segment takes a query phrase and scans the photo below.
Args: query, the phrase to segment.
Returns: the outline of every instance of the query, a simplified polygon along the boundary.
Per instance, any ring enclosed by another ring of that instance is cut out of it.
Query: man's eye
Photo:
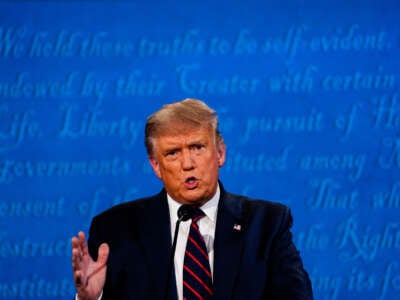
[[[194,144],[193,149],[198,150],[200,150],[204,148],[204,145],[202,145],[198,144],[200,145],[195,145]]]
[[[175,156],[177,152],[175,151],[168,151],[166,154],[166,156]]]

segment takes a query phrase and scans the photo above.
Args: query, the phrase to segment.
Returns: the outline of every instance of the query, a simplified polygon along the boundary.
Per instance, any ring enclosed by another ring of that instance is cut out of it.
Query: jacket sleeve
[[[272,242],[269,263],[269,277],[270,279],[267,285],[267,294],[270,295],[270,299],[312,300],[313,298],[311,283],[308,275],[303,266],[300,255],[292,240],[292,234],[290,230],[292,223],[292,217],[289,208],[284,207],[282,211],[281,220],[274,238]]]

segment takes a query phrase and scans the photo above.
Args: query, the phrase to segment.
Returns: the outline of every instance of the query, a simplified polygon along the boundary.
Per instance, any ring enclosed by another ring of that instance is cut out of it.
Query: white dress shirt
[[[208,253],[211,271],[213,275],[214,255],[214,241],[217,215],[217,211],[220,195],[219,185],[214,196],[200,208],[206,215],[198,221],[199,229],[205,241]],[[183,300],[183,268],[185,251],[191,223],[191,219],[181,222],[177,239],[176,250],[174,260],[175,274],[178,298],[178,300]],[[171,240],[173,240],[176,223],[177,219],[178,219],[177,212],[181,204],[172,199],[168,194],[167,196],[170,215],[171,233]]]

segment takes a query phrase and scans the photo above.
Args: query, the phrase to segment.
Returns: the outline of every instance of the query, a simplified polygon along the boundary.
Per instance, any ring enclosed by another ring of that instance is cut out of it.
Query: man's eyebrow
[[[206,144],[207,143],[206,139],[198,139],[200,140],[195,140],[190,142],[189,145],[190,145]]]
[[[177,151],[181,148],[180,147],[174,146],[169,146],[168,148],[168,146],[162,151],[165,152]]]

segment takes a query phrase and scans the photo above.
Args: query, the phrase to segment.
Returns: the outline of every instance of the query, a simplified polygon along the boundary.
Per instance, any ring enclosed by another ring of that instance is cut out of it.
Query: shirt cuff
[[[103,290],[98,298],[98,300],[101,300],[103,294]],[[78,295],[79,294],[76,294],[75,299],[75,300],[79,300]]]

